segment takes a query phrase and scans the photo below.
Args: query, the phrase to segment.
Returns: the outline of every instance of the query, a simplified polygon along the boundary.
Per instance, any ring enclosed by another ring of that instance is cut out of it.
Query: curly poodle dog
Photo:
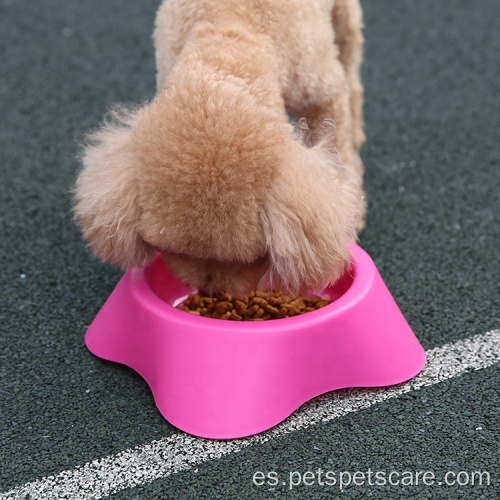
[[[265,283],[276,289],[294,293],[321,289],[338,279],[349,263],[348,243],[355,240],[364,219],[363,166],[358,152],[364,141],[362,110],[363,91],[359,74],[363,46],[361,9],[358,0],[165,0],[158,11],[154,36],[157,67],[157,94],[153,100],[135,109],[115,109],[85,145],[82,155],[83,168],[75,185],[75,216],[95,256],[122,267],[144,265],[159,250],[175,275],[190,286],[206,293],[230,292],[238,296]],[[295,124],[289,116],[301,117]]]

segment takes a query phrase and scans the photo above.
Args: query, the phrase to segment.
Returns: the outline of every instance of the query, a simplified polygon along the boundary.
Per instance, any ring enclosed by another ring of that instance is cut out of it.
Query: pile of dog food
[[[186,300],[176,308],[192,314],[216,319],[242,321],[259,321],[292,317],[300,315],[317,310],[331,303],[329,295],[317,296],[307,296],[293,297],[277,292],[268,292],[256,290],[240,299],[235,298],[226,293],[220,297],[214,297],[204,296],[198,293],[190,294]]]

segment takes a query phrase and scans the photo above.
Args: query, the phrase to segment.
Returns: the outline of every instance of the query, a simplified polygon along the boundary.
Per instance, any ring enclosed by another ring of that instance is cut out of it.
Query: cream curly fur
[[[362,56],[361,12],[358,0],[165,0],[158,11],[154,36],[157,66],[157,96],[149,103],[134,110],[115,110],[85,146],[82,155],[83,168],[75,186],[75,215],[92,250],[99,258],[123,267],[143,265],[159,250],[175,274],[192,287],[214,293],[220,291],[242,294],[264,282],[288,292],[318,290],[339,278],[349,261],[348,242],[356,239],[356,231],[362,224],[365,207],[362,186],[363,167],[358,152],[364,140],[362,113],[362,88],[358,72]],[[289,123],[287,112],[303,118],[296,127]]]

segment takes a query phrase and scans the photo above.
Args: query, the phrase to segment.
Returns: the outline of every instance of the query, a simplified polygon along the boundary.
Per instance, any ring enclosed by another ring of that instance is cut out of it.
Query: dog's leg
[[[364,227],[365,205],[363,186],[363,177],[364,169],[358,148],[354,146],[353,135],[353,119],[351,109],[350,91],[345,69],[339,58],[336,46],[332,43],[330,57],[325,57],[322,65],[316,65],[313,72],[309,72],[309,88],[307,105],[298,110],[297,116],[305,118],[307,129],[302,132],[307,146],[312,147],[319,145],[333,154],[339,156],[338,163],[342,165],[345,179],[356,191],[359,205],[357,222],[356,226],[358,231]]]
[[[350,91],[347,76],[343,65],[338,56],[336,47],[332,46],[330,57],[324,59],[323,65],[314,67],[315,73],[309,73],[311,82],[310,91],[311,97],[307,105],[298,111],[298,116],[305,119],[306,128],[303,133],[307,146],[313,147],[319,143],[333,154],[338,154],[343,165],[351,172],[351,176],[357,178],[356,183],[361,186],[363,173],[363,166],[359,154],[359,150],[355,147],[353,139],[353,118],[351,110]]]
[[[358,152],[365,140],[365,135],[363,129],[363,88],[360,76],[360,69],[363,53],[362,16],[362,12],[359,0],[336,0],[332,12],[332,21],[335,37],[335,44],[337,45],[339,53],[339,58],[344,67],[347,80],[350,90],[350,103],[353,125],[353,143]]]
[[[345,165],[353,162],[352,121],[349,97],[349,88],[344,69],[339,60],[332,53],[332,58],[321,69],[317,68],[314,77],[319,85],[315,85],[314,97],[310,101],[307,106],[302,109],[300,116],[305,118],[308,130],[305,135],[309,146],[313,146],[323,140],[330,151],[339,153]]]
[[[297,115],[304,117],[309,128],[304,135],[309,147],[321,142],[333,152],[338,152],[352,182],[359,194],[361,218],[358,222],[358,230],[362,229],[364,223],[365,205],[363,189],[363,178],[364,168],[359,152],[364,140],[362,109],[363,90],[359,72],[362,54],[361,12],[358,0],[336,0],[331,13],[332,19],[332,31],[330,37],[334,42],[329,50],[323,50],[321,62],[317,61],[309,67],[306,91],[304,95],[304,105]],[[333,122],[333,127],[328,124]]]
[[[316,74],[309,80],[313,80],[315,93],[310,93],[314,98],[309,101],[308,105],[298,110],[297,116],[305,119],[306,129],[301,132],[308,147],[325,149],[338,158],[335,162],[340,168],[338,172],[346,186],[349,185],[355,191],[357,200],[356,228],[357,232],[363,228],[366,209],[363,187],[363,175],[364,169],[358,150],[353,143],[353,123],[350,105],[350,92],[344,68],[338,57],[325,58],[325,64],[320,67],[316,66]],[[336,50],[332,43],[332,56],[336,56]]]

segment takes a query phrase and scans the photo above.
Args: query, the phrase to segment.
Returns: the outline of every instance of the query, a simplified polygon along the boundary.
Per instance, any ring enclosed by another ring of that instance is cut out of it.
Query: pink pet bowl
[[[150,386],[159,410],[168,421],[183,431],[200,437],[223,439],[249,436],[271,428],[285,419],[301,405],[317,395],[340,388],[385,386],[403,382],[418,374],[425,364],[425,353],[388,290],[370,257],[359,246],[351,245],[353,267],[336,284],[324,290],[334,301],[321,309],[301,316],[257,322],[226,321],[192,315],[174,308],[192,291],[177,280],[159,256],[145,268],[131,268],[124,275],[87,331],[85,339],[88,349],[97,356],[129,366],[139,373]]]

